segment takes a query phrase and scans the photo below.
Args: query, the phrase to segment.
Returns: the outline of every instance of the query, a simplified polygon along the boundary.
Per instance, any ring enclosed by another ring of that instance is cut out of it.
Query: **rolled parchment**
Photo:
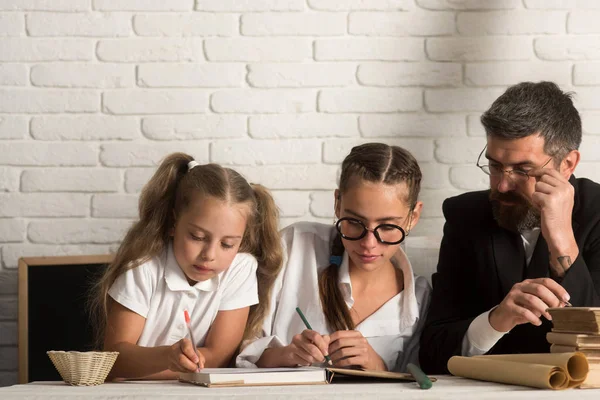
[[[573,353],[535,354],[491,355],[468,357],[453,356],[448,362],[448,369],[454,375],[473,379],[541,388],[555,389],[564,389],[580,385],[586,379],[589,368],[586,357],[580,352]]]

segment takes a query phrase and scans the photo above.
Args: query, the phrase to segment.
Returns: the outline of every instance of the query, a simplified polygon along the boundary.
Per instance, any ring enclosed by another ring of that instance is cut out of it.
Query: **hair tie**
[[[342,261],[342,256],[339,256],[331,255],[329,260],[330,262],[330,264],[334,264],[339,267],[341,265]]]
[[[191,161],[187,164],[188,166],[188,171],[192,170],[195,167],[201,165],[198,163],[194,160],[193,160]]]

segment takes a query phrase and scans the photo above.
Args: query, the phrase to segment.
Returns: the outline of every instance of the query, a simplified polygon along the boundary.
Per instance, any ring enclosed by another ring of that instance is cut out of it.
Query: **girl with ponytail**
[[[282,262],[282,250],[278,230],[278,212],[270,193],[262,186],[249,184],[242,176],[233,170],[214,164],[199,165],[188,154],[174,153],[165,159],[142,191],[139,203],[139,219],[127,233],[113,261],[98,285],[93,308],[98,324],[98,338],[104,350],[120,352],[111,374],[113,378],[175,379],[178,372],[195,371],[199,368],[226,366],[238,349],[241,342],[258,336],[267,311],[272,287]],[[188,334],[184,311],[189,312],[192,335]],[[197,341],[193,344],[190,335]]]
[[[354,147],[342,163],[339,186],[334,195],[336,220],[333,225],[304,222],[293,224],[282,231],[284,251],[284,265],[277,278],[270,302],[270,310],[263,326],[262,337],[247,346],[237,358],[237,366],[284,367],[322,363],[328,355],[334,365],[341,367],[357,366],[365,369],[405,371],[408,362],[417,363],[419,338],[425,319],[431,288],[425,278],[414,276],[409,260],[400,245],[419,220],[423,204],[418,200],[421,178],[421,171],[414,157],[404,149],[379,143],[370,143]],[[298,306],[302,311],[314,330],[307,330],[295,310]]]

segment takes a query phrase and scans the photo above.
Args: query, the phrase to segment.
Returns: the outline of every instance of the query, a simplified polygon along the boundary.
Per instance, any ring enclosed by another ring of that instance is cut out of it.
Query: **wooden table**
[[[117,399],[237,399],[280,399],[284,400],[301,399],[390,399],[399,400],[422,399],[533,399],[600,399],[600,389],[571,389],[563,391],[542,390],[524,387],[476,381],[452,376],[437,376],[438,380],[430,390],[421,390],[413,383],[338,383],[326,385],[256,387],[218,388],[206,388],[173,381],[134,381],[115,383],[106,383],[102,385],[90,387],[73,387],[60,382],[37,382],[0,388],[0,400],[18,399],[36,400],[41,399],[64,399],[81,398],[94,400]]]

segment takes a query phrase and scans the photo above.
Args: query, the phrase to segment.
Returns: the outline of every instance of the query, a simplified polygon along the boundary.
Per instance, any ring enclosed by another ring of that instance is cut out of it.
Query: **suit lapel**
[[[525,269],[524,275],[524,279],[528,279],[545,277],[549,277],[549,253],[547,243],[544,238],[542,234],[540,233],[529,265]]]
[[[525,262],[525,255],[522,241],[519,235],[498,227],[492,234],[492,250],[498,277],[502,290],[502,298],[507,294],[515,283],[522,281],[523,275],[523,269]]]

